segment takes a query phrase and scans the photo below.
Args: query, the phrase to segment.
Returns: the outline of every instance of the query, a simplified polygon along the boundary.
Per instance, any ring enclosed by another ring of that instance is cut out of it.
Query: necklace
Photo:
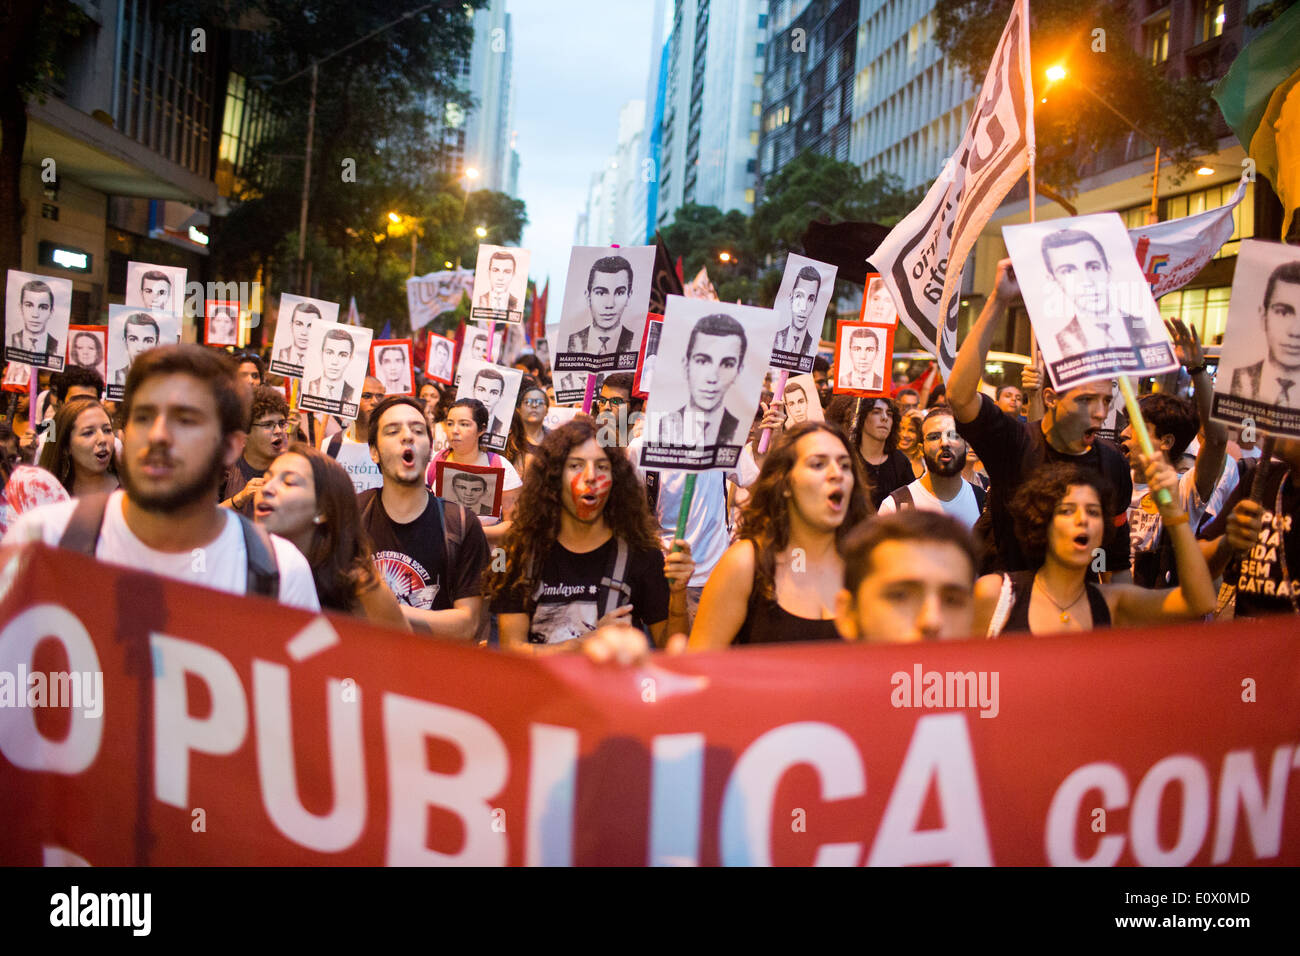
[[[1067,604],[1063,605],[1056,601],[1044,584],[1040,581],[1036,575],[1034,581],[1034,585],[1039,588],[1042,592],[1057,609],[1060,614],[1060,619],[1062,623],[1070,623],[1072,619],[1068,611],[1083,597],[1086,590],[1086,581],[1078,595],[1071,601]]]

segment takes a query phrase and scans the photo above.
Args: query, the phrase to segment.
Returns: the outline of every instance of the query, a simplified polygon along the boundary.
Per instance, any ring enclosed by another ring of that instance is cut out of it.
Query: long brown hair
[[[311,568],[319,600],[323,608],[350,612],[357,603],[359,594],[375,586],[377,575],[373,562],[371,545],[362,528],[354,485],[345,469],[337,462],[307,443],[295,442],[283,454],[299,455],[308,461],[312,471],[316,501],[316,512],[325,516],[322,523],[313,525],[311,540],[305,554]]]
[[[563,469],[572,449],[598,436],[599,428],[591,417],[582,415],[548,434],[541,444],[526,474],[505,542],[506,568],[504,572],[484,571],[484,597],[489,598],[517,589],[531,590],[534,574],[559,534],[561,522]],[[630,462],[619,448],[606,448],[611,467],[612,484],[603,515],[615,536],[624,539],[632,549],[658,549],[659,542],[645,492]]]
[[[97,407],[108,416],[111,427],[112,417],[98,400],[89,396],[77,396],[62,403],[55,414],[54,423],[55,437],[53,443],[47,443],[42,452],[40,465],[57,478],[69,494],[73,494],[76,477],[75,466],[71,455],[70,444],[75,428],[76,421],[82,413],[92,407]],[[112,475],[117,476],[116,450],[114,441],[107,471]]]
[[[835,533],[837,550],[843,555],[845,539],[855,527],[875,514],[858,455],[854,454],[847,437],[839,426],[827,422],[805,421],[779,436],[765,459],[758,478],[749,489],[750,496],[741,513],[738,537],[752,541],[754,548],[759,594],[767,600],[775,600],[775,577],[776,555],[790,545],[790,500],[785,496],[789,486],[789,475],[797,461],[797,444],[803,437],[816,432],[826,432],[840,441],[848,452],[854,479],[844,520]]]
[[[528,443],[521,414],[524,398],[528,392],[536,390],[544,392],[537,380],[526,373],[522,377],[504,451],[504,455],[522,476],[525,470],[525,456],[528,450]]]

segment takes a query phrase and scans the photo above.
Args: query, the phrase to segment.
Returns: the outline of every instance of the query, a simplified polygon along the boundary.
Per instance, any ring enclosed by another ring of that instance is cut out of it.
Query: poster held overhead
[[[455,350],[455,341],[449,338],[431,331],[428,334],[426,366],[425,373],[426,377],[450,386],[453,382],[454,371],[452,358]]]
[[[1002,231],[1051,382],[1059,390],[1117,375],[1151,375],[1178,369],[1178,361],[1148,284],[1133,253],[1133,246],[1118,214],[1113,212],[1006,227]]]
[[[693,471],[734,468],[757,410],[773,341],[784,319],[772,310],[670,296],[664,317],[654,381],[648,400],[646,439],[641,458],[643,467]]]
[[[460,367],[460,379],[456,399],[473,398],[483,403],[488,413],[488,425],[481,439],[482,446],[498,452],[504,450],[522,379],[522,372],[469,357],[461,360]]]
[[[435,467],[434,495],[445,500],[460,504],[476,516],[501,517],[504,472],[504,466],[485,466],[455,463],[447,459],[436,459]]]
[[[632,391],[633,398],[647,399],[652,382],[654,367],[657,361],[657,355],[663,319],[662,314],[648,313],[646,319]]]
[[[499,322],[522,323],[525,294],[531,254],[528,249],[479,244],[472,294],[471,319],[480,322]]]
[[[240,346],[240,303],[236,301],[205,300],[205,318],[204,341],[208,346]]]
[[[654,247],[602,247],[573,247],[565,287],[554,366],[556,372],[608,373],[615,371],[633,371],[636,367],[650,296],[650,276],[654,261]],[[558,403],[564,404],[582,400],[587,376],[579,375],[570,380],[581,384],[576,388],[556,386]]]
[[[898,315],[884,279],[877,273],[869,273],[866,278],[863,302],[860,314],[860,321],[882,324],[898,324]]]
[[[865,322],[840,322],[837,326],[837,340],[833,370],[833,392],[861,397],[890,397],[894,325]]]
[[[386,395],[398,394],[415,395],[411,355],[413,342],[409,339],[387,339],[372,341],[370,351],[370,374],[380,380],[383,385]]]
[[[785,385],[783,396],[787,418],[784,426],[787,430],[806,421],[825,421],[824,414],[819,398],[815,378],[810,374],[789,377]]]
[[[180,267],[130,261],[127,265],[127,278],[125,304],[136,309],[146,309],[173,313],[178,315],[183,314],[187,269]]]
[[[103,380],[107,381],[107,327],[102,325],[70,325],[66,357],[68,366],[78,366],[96,372]]]
[[[837,267],[791,253],[787,257],[783,278],[772,308],[782,318],[782,325],[776,334],[770,364],[772,368],[798,374],[811,372],[819,343],[822,326],[828,306],[833,297]]]
[[[311,343],[311,329],[315,322],[335,323],[338,316],[339,304],[286,293],[281,295],[270,364],[270,372],[292,378],[303,378]]]
[[[344,419],[356,419],[359,400],[367,370],[367,358],[373,334],[372,329],[354,327],[335,321],[316,320],[311,323],[299,407],[306,411],[321,412]]]
[[[180,319],[179,315],[114,304],[109,306],[109,316],[107,328],[107,359],[109,374],[106,384],[106,396],[109,401],[120,401],[124,394],[124,387],[130,366],[139,355],[161,345],[174,344],[180,342]]]
[[[69,328],[73,285],[69,280],[12,270],[8,270],[5,305],[5,356],[7,360],[53,371],[62,371],[65,361],[65,347]]]
[[[1274,435],[1300,437],[1300,249],[1279,243],[1247,239],[1242,243],[1232,288],[1212,406],[1212,418],[1235,426],[1251,420],[1256,428]]]

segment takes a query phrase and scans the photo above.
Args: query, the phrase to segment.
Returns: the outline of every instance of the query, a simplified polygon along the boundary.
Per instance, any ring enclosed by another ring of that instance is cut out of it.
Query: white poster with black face
[[[1113,212],[1004,227],[1003,234],[1039,346],[1052,381],[1059,390],[1121,374],[1155,375],[1179,368],[1172,345],[1147,282],[1134,256],[1132,242],[1118,214]]]
[[[134,308],[168,312],[178,315],[183,314],[187,271],[184,267],[180,267],[130,261],[127,265],[127,279],[125,304]]]
[[[1212,406],[1212,418],[1236,426],[1252,421],[1256,428],[1274,435],[1300,437],[1300,248],[1278,243],[1246,239],[1242,244],[1233,281]]]
[[[898,316],[891,296],[883,278],[878,273],[870,273],[866,278],[863,303],[859,320],[879,324],[898,324]]]
[[[492,364],[502,364],[492,360],[500,355],[503,337],[496,329],[491,337],[487,328],[475,325],[466,325],[462,342],[460,362],[457,366],[454,384],[459,386],[463,364],[467,359]],[[489,347],[490,343],[496,356],[489,356]]]
[[[520,323],[523,319],[523,311],[531,253],[526,249],[480,244],[476,262],[470,318],[475,321]]]
[[[276,374],[292,378],[302,378],[310,351],[312,326],[317,322],[333,324],[338,318],[339,304],[287,293],[281,295],[269,369]]]
[[[367,328],[352,326],[337,322],[316,320],[311,323],[299,405],[301,409],[338,416],[343,419],[356,419],[359,399],[368,369],[368,359],[373,331]]]
[[[515,408],[523,372],[468,357],[460,362],[461,374],[456,399],[473,398],[483,403],[488,413],[488,428],[482,437],[482,446],[498,452],[504,450]]]
[[[789,429],[806,421],[825,421],[814,376],[810,374],[788,377],[784,391],[784,398],[786,417],[785,429]]]
[[[409,338],[397,340],[374,340],[371,346],[371,374],[381,381],[386,395],[398,394],[415,395],[412,370],[411,355],[413,343]]]
[[[428,336],[425,373],[427,377],[447,385],[452,385],[454,370],[453,365],[454,343],[451,339],[430,331]]]
[[[107,400],[121,401],[128,371],[137,357],[147,351],[160,345],[173,344],[180,342],[180,315],[115,304],[110,306],[107,330],[107,348],[108,378],[106,384]]]
[[[7,277],[5,315],[5,354],[7,360],[54,371],[62,371],[65,361],[65,345],[69,329],[73,286],[70,280],[8,270]]]
[[[504,478],[504,466],[484,466],[459,464],[441,458],[435,462],[434,495],[447,501],[460,504],[473,514],[480,516],[500,517]]]
[[[609,248],[603,247],[573,247],[565,287],[554,365],[556,372],[608,373],[614,371],[633,371],[636,366],[649,305],[655,250],[653,246]],[[557,402],[564,403],[582,400],[586,379],[582,376],[582,385],[577,389],[557,389]]]
[[[811,373],[820,340],[822,326],[828,306],[833,296],[837,267],[791,253],[788,256],[782,281],[772,308],[783,320],[775,338],[770,367],[800,373]]]
[[[647,405],[647,439],[641,456],[642,467],[689,471],[734,468],[757,410],[776,332],[783,327],[783,318],[773,310],[668,295],[654,378]]]

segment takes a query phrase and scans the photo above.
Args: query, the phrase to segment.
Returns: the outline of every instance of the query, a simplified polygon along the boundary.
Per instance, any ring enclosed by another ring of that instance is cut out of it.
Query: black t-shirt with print
[[[1104,571],[1115,572],[1130,568],[1130,535],[1126,513],[1132,498],[1132,479],[1128,463],[1118,446],[1099,437],[1083,455],[1064,454],[1049,446],[1040,421],[1022,422],[1005,414],[987,395],[981,394],[981,408],[971,422],[957,422],[958,433],[972,445],[990,479],[987,507],[972,529],[981,549],[981,574],[1030,569],[1015,533],[1010,503],[1025,480],[1041,465],[1059,462],[1074,464],[1101,475],[1110,486],[1116,511],[1108,516],[1103,542],[1106,562]]]
[[[1300,604],[1300,487],[1289,477],[1286,466],[1274,460],[1271,465],[1262,498],[1263,510],[1261,529],[1258,541],[1249,552],[1231,557],[1224,571],[1223,582],[1237,588],[1234,616],[1243,618],[1296,612],[1296,604]],[[1238,483],[1221,510],[1199,536],[1211,540],[1225,534],[1228,518],[1238,502],[1249,496],[1257,464],[1243,466]],[[1281,509],[1277,508],[1279,485],[1281,492]]]
[[[877,465],[873,465],[860,457],[860,462],[872,486],[871,497],[877,509],[885,498],[894,491],[911,483],[915,478],[910,461],[903,452],[896,449],[888,453],[885,461]]]
[[[617,542],[612,538],[592,552],[574,553],[555,541],[541,563],[538,578],[530,595],[517,588],[494,599],[491,608],[494,614],[528,613],[531,607],[529,642],[553,644],[580,637],[592,630],[602,615],[606,589],[600,581],[613,570]],[[623,579],[631,590],[630,600],[619,596],[614,605],[632,604],[632,626],[644,628],[665,621],[668,613],[669,585],[664,576],[664,556],[661,550],[630,548]]]
[[[376,568],[401,604],[425,610],[445,610],[453,608],[455,600],[480,596],[481,578],[489,556],[487,540],[477,517],[468,512],[454,568],[448,569],[443,529],[435,499],[430,494],[424,512],[413,521],[405,524],[393,521],[384,509],[381,492],[376,492],[363,524],[373,546]]]

